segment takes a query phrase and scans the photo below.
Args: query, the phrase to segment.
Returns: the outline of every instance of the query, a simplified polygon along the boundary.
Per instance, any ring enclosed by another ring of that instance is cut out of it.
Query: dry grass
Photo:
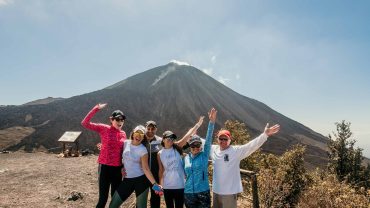
[[[370,208],[370,193],[366,193],[364,189],[359,191],[357,191],[348,185],[344,183],[340,183],[333,175],[326,176],[322,178],[317,175],[314,178],[315,182],[310,186],[308,190],[304,192],[300,199],[298,207],[303,208],[320,207],[325,208],[350,208],[354,207],[359,208]]]

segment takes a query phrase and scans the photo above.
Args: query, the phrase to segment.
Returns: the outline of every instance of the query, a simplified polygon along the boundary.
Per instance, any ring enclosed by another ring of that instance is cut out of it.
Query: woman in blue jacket
[[[189,208],[200,207],[198,208],[210,207],[210,190],[208,176],[208,160],[210,153],[212,138],[217,112],[213,107],[209,113],[209,123],[203,152],[201,146],[201,138],[197,135],[192,136],[188,143],[189,143],[191,149],[189,154],[184,158],[184,165],[186,180],[185,182],[184,197],[185,206]]]

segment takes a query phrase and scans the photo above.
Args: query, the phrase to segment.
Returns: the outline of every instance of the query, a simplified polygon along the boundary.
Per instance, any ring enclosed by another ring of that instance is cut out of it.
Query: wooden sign
[[[66,131],[59,139],[58,141],[61,142],[75,142],[78,137],[79,137],[82,132],[80,131]]]

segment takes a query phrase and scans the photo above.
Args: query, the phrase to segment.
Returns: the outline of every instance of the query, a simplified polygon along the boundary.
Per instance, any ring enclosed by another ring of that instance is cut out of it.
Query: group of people
[[[101,138],[100,154],[98,158],[99,198],[96,208],[105,207],[108,199],[110,189],[111,197],[110,208],[119,207],[134,191],[136,196],[136,208],[147,207],[147,201],[149,189],[151,193],[150,200],[150,207],[159,208],[161,196],[164,195],[165,202],[167,207],[192,207],[211,207],[211,200],[208,176],[208,159],[212,159],[213,169],[212,191],[213,195],[213,207],[217,208],[228,207],[237,207],[237,194],[242,192],[242,188],[239,165],[241,160],[247,157],[259,148],[266,141],[268,137],[277,133],[280,128],[279,124],[271,127],[267,124],[262,134],[253,140],[246,144],[238,146],[230,145],[232,137],[228,130],[219,130],[216,137],[218,145],[212,145],[214,127],[218,112],[213,107],[208,113],[209,122],[205,140],[195,133],[203,123],[204,115],[197,122],[180,140],[174,132],[168,130],[163,133],[162,138],[156,135],[157,125],[155,121],[147,121],[145,126],[141,125],[135,127],[127,139],[126,133],[122,130],[126,117],[121,110],[115,110],[110,117],[110,125],[99,123],[91,123],[91,118],[101,109],[108,104],[98,104],[83,118],[82,125],[86,128],[98,132]],[[183,149],[190,146],[190,152],[183,155]]]

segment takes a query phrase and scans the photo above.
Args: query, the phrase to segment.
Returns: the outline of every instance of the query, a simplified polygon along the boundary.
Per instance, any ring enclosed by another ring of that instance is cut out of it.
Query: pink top
[[[123,143],[126,138],[126,134],[123,130],[119,130],[112,126],[104,124],[98,123],[94,123],[90,122],[91,118],[100,110],[96,105],[86,116],[81,123],[85,128],[98,132],[100,136],[101,140],[101,144],[102,144],[100,153],[98,159],[98,163],[111,166],[122,166],[122,160]]]

